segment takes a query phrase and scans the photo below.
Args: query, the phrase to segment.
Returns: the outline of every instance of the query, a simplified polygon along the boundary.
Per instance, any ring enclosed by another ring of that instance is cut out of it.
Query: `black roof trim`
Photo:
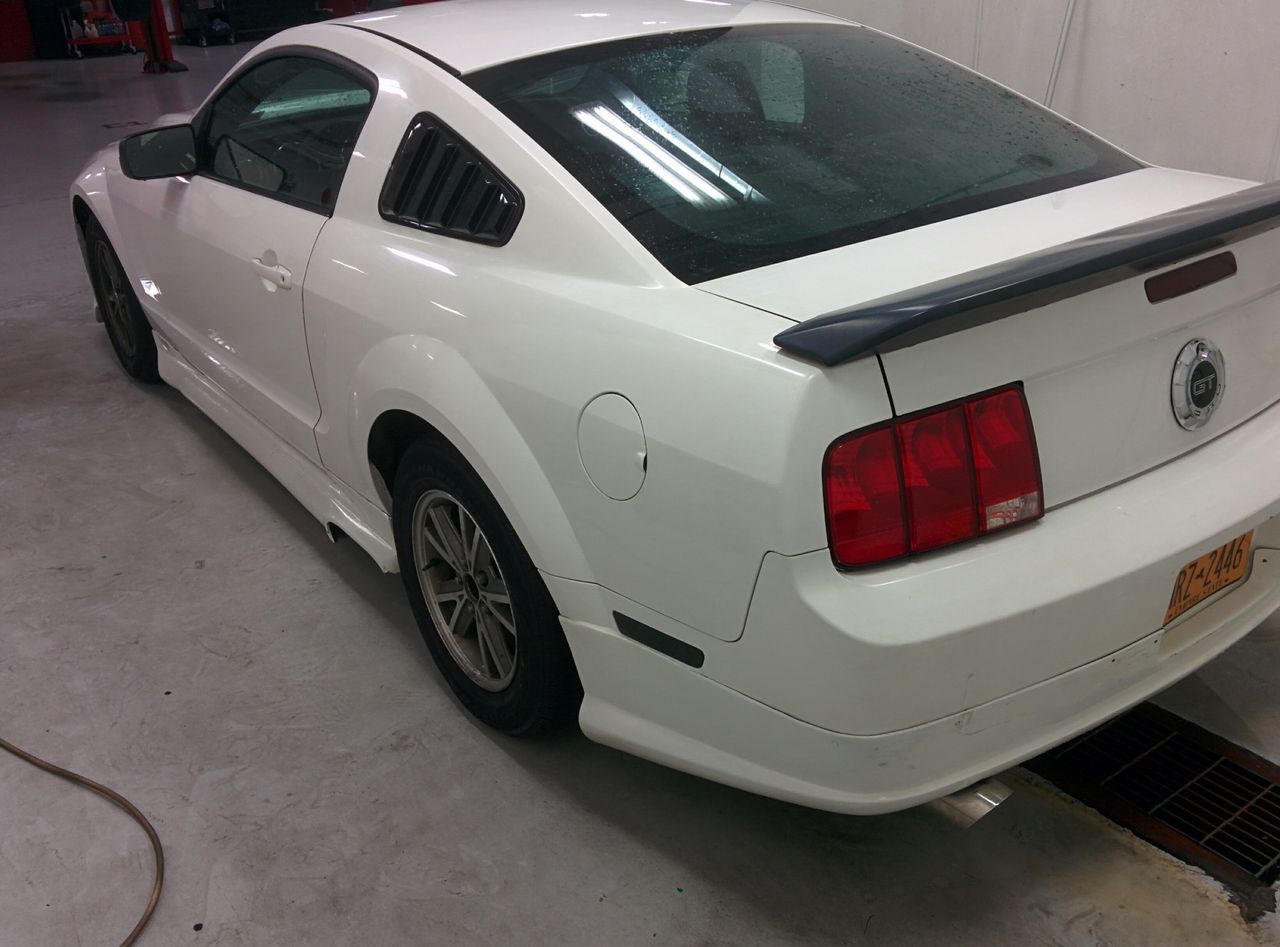
[[[370,28],[348,23],[334,25],[346,27],[380,37],[394,43],[419,55],[450,74],[456,78],[461,78],[461,71],[433,55],[411,44],[397,38]]]
[[[1280,226],[1280,181],[1254,187],[1051,248],[801,322],[779,333],[773,340],[783,351],[827,365],[836,365],[868,354],[897,350],[1075,296],[1226,245]]]

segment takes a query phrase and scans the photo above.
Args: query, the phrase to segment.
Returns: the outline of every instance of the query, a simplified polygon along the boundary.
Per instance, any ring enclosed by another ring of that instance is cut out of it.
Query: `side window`
[[[380,197],[380,213],[385,219],[410,227],[477,242],[499,245],[508,242],[523,211],[522,194],[468,143],[432,114],[422,112],[412,120],[392,161]]]
[[[236,78],[215,100],[206,119],[199,144],[202,171],[215,178],[324,213],[331,211],[352,152],[372,104],[372,90],[348,71],[327,62],[302,56],[285,56],[267,60]]]

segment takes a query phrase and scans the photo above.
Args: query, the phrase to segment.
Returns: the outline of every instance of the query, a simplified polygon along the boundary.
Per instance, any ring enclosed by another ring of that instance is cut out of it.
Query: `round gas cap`
[[[621,501],[630,499],[638,493],[645,479],[647,467],[647,446],[641,419],[634,405],[625,397],[616,393],[606,393],[597,396],[586,405],[579,419],[578,432],[578,446],[582,465],[593,485],[606,497]]]

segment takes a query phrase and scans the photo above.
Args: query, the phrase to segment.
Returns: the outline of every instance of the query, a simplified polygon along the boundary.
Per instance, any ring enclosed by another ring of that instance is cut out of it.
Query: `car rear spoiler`
[[[773,341],[784,351],[831,367],[866,355],[900,349],[1072,297],[1202,253],[1280,226],[1280,181],[1243,190],[1108,231],[801,322],[779,333]]]

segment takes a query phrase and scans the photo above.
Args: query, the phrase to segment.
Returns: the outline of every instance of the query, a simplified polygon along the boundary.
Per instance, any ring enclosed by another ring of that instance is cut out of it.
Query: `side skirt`
[[[158,333],[153,333],[157,344],[160,375],[220,427],[283,485],[314,516],[327,527],[336,526],[369,554],[384,572],[399,572],[390,516],[296,450],[232,400],[220,389],[195,369]]]

